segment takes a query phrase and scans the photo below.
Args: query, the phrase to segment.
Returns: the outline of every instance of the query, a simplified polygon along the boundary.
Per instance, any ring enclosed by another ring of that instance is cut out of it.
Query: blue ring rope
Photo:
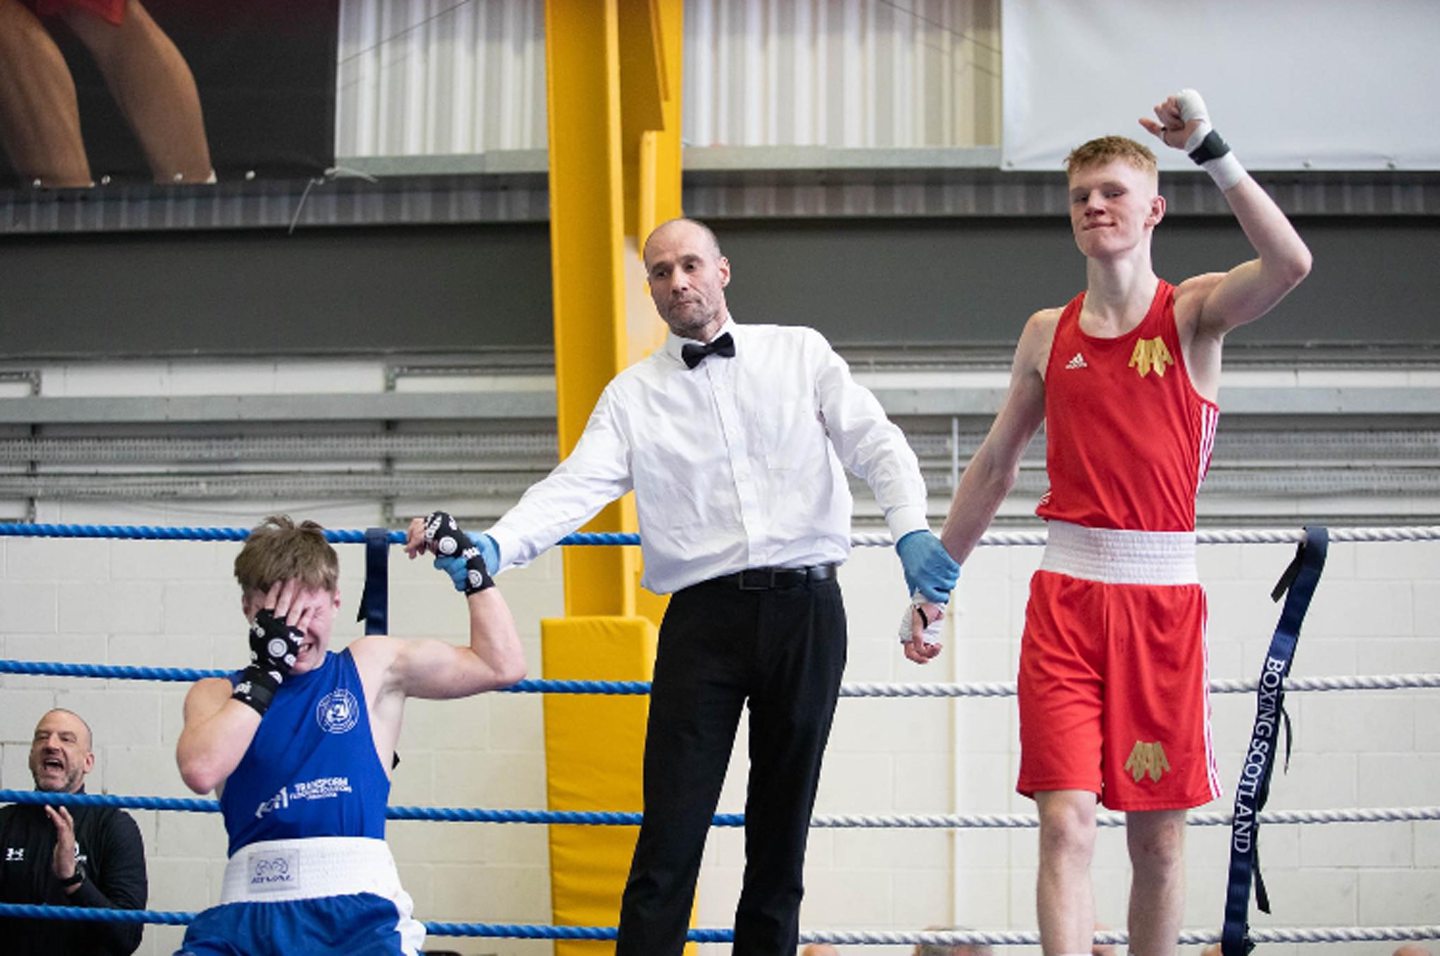
[[[244,541],[251,529],[240,528],[28,523],[0,523],[0,537],[99,538],[140,540]],[[570,534],[557,542],[562,545],[600,546],[639,545],[641,537],[634,533],[591,532]],[[326,540],[335,543],[366,543],[366,532],[362,530],[342,530],[328,529],[323,532]],[[386,540],[392,543],[404,543],[407,537],[403,531],[390,531]]]
[[[196,914],[191,912],[79,907],[33,904],[0,903],[0,918],[11,917],[86,922],[144,923],[170,925],[185,925],[192,921]]]
[[[0,674],[128,679],[174,682],[192,682],[206,678],[225,677],[235,670],[116,665],[0,660]],[[595,681],[534,679],[519,682],[503,690],[512,693],[552,693],[630,695],[649,694],[650,683],[642,681]]]
[[[608,826],[619,825],[640,825],[643,815],[638,812],[602,811],[570,811],[399,806],[390,806],[385,809],[388,820],[417,821],[586,825]],[[94,794],[74,794],[27,790],[0,789],[0,803],[61,806],[104,806],[135,810],[155,810],[206,813],[220,812],[219,802],[211,799]],[[713,814],[712,825],[719,827],[742,827],[745,817],[739,813]]]
[[[74,907],[50,905],[0,903],[0,918],[29,918],[89,922],[106,922],[184,925],[192,922],[197,914],[193,912]],[[616,927],[552,926],[530,924],[478,923],[431,921],[423,923],[428,935],[533,939],[614,940],[618,936]],[[733,931],[718,929],[691,929],[686,938],[693,942],[733,942]]]

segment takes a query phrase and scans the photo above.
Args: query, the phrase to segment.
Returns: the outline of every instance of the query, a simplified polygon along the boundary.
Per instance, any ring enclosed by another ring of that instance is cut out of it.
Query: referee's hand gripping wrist
[[[904,534],[895,546],[901,561],[908,593],[921,596],[926,601],[940,605],[948,603],[951,592],[958,581],[960,566],[948,553],[938,538],[928,530],[921,529]]]
[[[427,549],[435,554],[435,566],[450,576],[457,590],[470,595],[493,587],[492,566],[498,566],[498,548],[490,535],[480,535],[478,543],[462,530],[451,515],[442,511],[435,511],[424,521],[424,537]]]

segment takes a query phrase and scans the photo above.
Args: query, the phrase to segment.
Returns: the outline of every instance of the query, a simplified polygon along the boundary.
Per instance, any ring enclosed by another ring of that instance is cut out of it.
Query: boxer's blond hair
[[[1073,175],[1079,170],[1116,161],[1122,161],[1158,179],[1157,160],[1155,154],[1143,144],[1127,137],[1112,135],[1093,139],[1073,149],[1065,160],[1067,175]]]
[[[307,588],[333,592],[337,589],[339,568],[338,555],[324,537],[322,525],[308,520],[297,524],[287,515],[274,515],[267,518],[251,531],[234,563],[235,576],[243,592],[266,591],[276,582],[296,579]]]

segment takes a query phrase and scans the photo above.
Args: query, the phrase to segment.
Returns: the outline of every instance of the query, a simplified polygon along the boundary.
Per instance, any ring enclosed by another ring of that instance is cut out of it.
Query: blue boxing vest
[[[348,649],[338,654],[328,653],[318,669],[287,678],[278,690],[242,760],[224,784],[220,805],[229,840],[228,855],[257,841],[335,836],[383,839],[390,782],[376,752],[370,726],[364,690],[351,653]],[[232,684],[240,679],[238,673],[230,676]]]

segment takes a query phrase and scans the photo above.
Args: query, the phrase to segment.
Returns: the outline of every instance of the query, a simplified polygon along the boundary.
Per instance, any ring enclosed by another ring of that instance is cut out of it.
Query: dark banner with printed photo
[[[217,179],[313,176],[333,165],[339,0],[0,0],[0,185],[64,188],[111,183],[202,183]]]

